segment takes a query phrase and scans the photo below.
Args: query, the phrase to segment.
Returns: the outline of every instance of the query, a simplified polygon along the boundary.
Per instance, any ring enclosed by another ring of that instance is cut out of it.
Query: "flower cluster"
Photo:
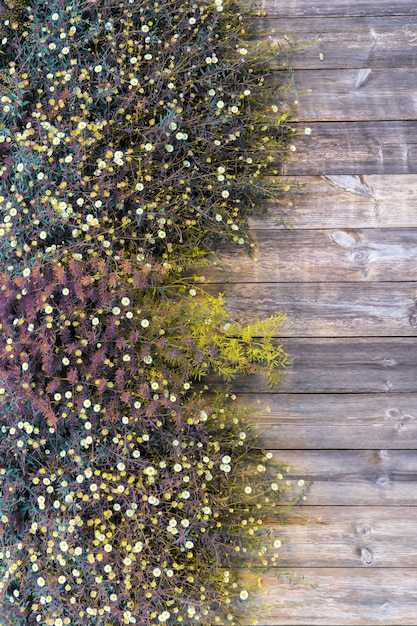
[[[0,152],[2,156],[0,194],[0,237],[7,239],[7,258],[29,259],[49,252],[58,239],[82,248],[101,236],[102,245],[110,255],[115,244],[145,249],[169,259],[177,247],[210,246],[214,234],[242,244],[247,240],[244,227],[248,213],[263,210],[262,201],[286,185],[278,180],[275,191],[262,180],[261,173],[270,171],[283,156],[287,136],[292,132],[285,115],[279,118],[276,106],[263,106],[271,96],[263,75],[265,61],[250,62],[243,45],[251,32],[234,3],[166,2],[151,3],[108,0],[96,3],[32,2],[28,9],[29,28],[21,33],[13,30],[2,40],[0,101]]]
[[[0,253],[2,261],[0,301],[0,617],[9,625],[98,625],[114,626],[235,622],[250,589],[243,588],[235,565],[266,565],[277,556],[262,528],[263,520],[283,514],[283,494],[291,484],[286,471],[267,454],[230,393],[209,394],[213,380],[231,381],[236,374],[265,373],[271,385],[280,380],[288,356],[275,338],[282,317],[245,327],[231,321],[220,296],[209,296],[198,282],[184,278],[183,269],[195,266],[218,239],[246,243],[246,217],[274,192],[260,177],[281,160],[291,129],[282,115],[276,125],[261,104],[268,99],[263,62],[248,52],[251,29],[243,15],[251,8],[229,0],[209,2],[106,0],[102,2],[31,0],[22,20],[3,19],[0,64]]]

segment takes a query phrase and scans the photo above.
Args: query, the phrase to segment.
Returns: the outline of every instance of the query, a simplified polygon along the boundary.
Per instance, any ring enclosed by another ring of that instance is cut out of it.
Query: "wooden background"
[[[236,386],[242,401],[259,407],[267,444],[277,458],[304,467],[314,483],[301,512],[305,519],[293,515],[288,526],[272,528],[274,535],[291,540],[281,548],[280,566],[304,578],[312,585],[280,583],[273,574],[264,576],[262,601],[295,604],[269,610],[259,622],[262,626],[417,625],[417,88],[417,0],[263,0],[263,7],[270,16],[259,20],[260,36],[271,28],[305,42],[321,35],[321,43],[296,55],[293,64],[299,126],[312,128],[311,136],[301,135],[284,173],[297,179],[302,187],[289,195],[293,205],[286,213],[294,228],[285,231],[272,220],[254,220],[252,233],[257,245],[257,263],[229,252],[222,259],[235,285],[220,284],[229,307],[242,322],[284,311],[289,318],[282,332],[286,349],[296,357],[281,387],[272,393],[260,379],[246,380]],[[218,269],[217,284],[226,276]],[[272,215],[281,208],[271,206]]]

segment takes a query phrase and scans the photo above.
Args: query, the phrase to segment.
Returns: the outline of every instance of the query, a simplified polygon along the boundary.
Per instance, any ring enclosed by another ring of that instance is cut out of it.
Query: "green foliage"
[[[289,504],[282,495],[292,485],[287,469],[273,462],[231,392],[211,394],[221,380],[231,386],[236,375],[264,374],[271,385],[280,381],[289,357],[275,339],[282,315],[244,327],[230,319],[221,296],[207,295],[197,274],[188,284],[185,273],[200,272],[209,250],[220,241],[250,246],[246,218],[288,186],[279,179],[268,185],[262,176],[278,170],[293,131],[287,115],[268,103],[273,94],[266,84],[269,50],[251,49],[253,5],[235,0],[138,2],[130,0],[32,0],[26,8],[6,2],[0,61],[0,255],[2,261],[0,301],[0,619],[11,626],[85,626],[236,623],[249,595],[237,573],[240,566],[266,567],[278,557],[262,525],[270,519],[281,520]]]

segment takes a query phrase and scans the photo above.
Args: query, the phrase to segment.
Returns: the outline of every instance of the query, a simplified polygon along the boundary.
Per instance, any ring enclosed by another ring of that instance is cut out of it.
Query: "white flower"
[[[225,106],[223,101],[221,100],[217,102],[217,108],[221,109],[222,108]]]
[[[23,271],[23,275],[25,278],[30,276],[31,270],[29,268],[25,268]]]
[[[168,610],[167,612],[165,609],[158,617],[158,621],[162,623],[167,621],[171,615]]]
[[[97,73],[100,73],[102,70],[103,69],[101,65],[98,65],[94,67],[94,71]]]
[[[277,548],[281,547],[281,541],[282,540],[279,539],[275,540],[273,544],[275,548]]]
[[[240,598],[241,600],[245,600],[247,599],[249,594],[248,593],[246,590],[242,590],[240,593]]]
[[[310,135],[312,131],[311,128],[307,127],[306,127],[304,131],[306,135]]]
[[[39,577],[38,576],[37,581],[38,586],[43,587],[45,585],[45,581],[43,577]]]
[[[141,324],[141,325],[143,328],[147,328],[149,325],[149,321],[146,319],[142,319]]]
[[[62,552],[64,552],[68,551],[69,547],[66,541],[64,540],[59,543],[59,547]]]

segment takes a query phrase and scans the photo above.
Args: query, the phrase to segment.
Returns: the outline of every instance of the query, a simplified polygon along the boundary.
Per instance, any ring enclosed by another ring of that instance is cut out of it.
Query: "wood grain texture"
[[[255,261],[236,248],[229,247],[221,252],[221,261],[213,262],[213,270],[207,273],[208,277],[217,282],[231,279],[235,283],[253,283],[336,282],[387,281],[415,281],[417,276],[417,229],[340,229],[329,230],[260,231],[252,230],[251,235],[256,245],[256,254]]]
[[[277,390],[282,393],[392,393],[396,392],[417,393],[417,354],[415,338],[381,338],[304,338],[298,339],[286,338],[284,345],[286,350],[293,358],[293,364],[287,367],[286,376]],[[270,389],[262,376],[255,375],[245,378],[238,378],[231,384],[235,393],[268,393]],[[214,384],[214,380],[207,381]],[[374,402],[378,402],[377,395]]]
[[[257,594],[253,601],[260,605],[270,605],[259,609],[258,626],[389,626],[415,626],[417,611],[417,576],[415,568],[371,569],[364,569],[353,572],[351,568],[332,568],[320,569],[299,568],[292,570],[292,576],[279,579],[272,573],[259,575],[262,585],[262,591]],[[258,580],[253,573],[247,573],[248,580]],[[254,623],[248,618],[244,624]],[[298,575],[299,583],[295,582]],[[288,580],[294,581],[288,585]]]
[[[271,449],[344,449],[348,450],[367,449],[409,449],[417,446],[417,410],[416,395],[404,393],[374,394],[317,394],[290,394],[278,393],[254,394],[240,393],[236,401],[238,405],[254,407],[256,414],[254,421],[262,434],[265,444]]]
[[[417,561],[417,507],[373,507],[369,506],[357,507],[309,507],[301,512],[295,509],[288,519],[285,525],[271,524],[267,527],[271,530],[270,540],[282,539],[282,545],[277,552],[279,556],[276,566],[286,568],[305,567],[320,568],[339,567],[365,568],[414,567]]]
[[[417,69],[409,68],[381,68],[373,69],[367,65],[363,68],[353,69],[299,70],[295,72],[292,88],[286,99],[292,104],[295,98],[298,102],[295,114],[297,121],[309,123],[314,121],[327,122],[359,121],[412,120],[417,117]],[[278,85],[283,83],[280,71],[272,77],[270,83]]]
[[[417,477],[417,450],[365,450],[280,450],[274,452],[274,458],[281,463],[286,463],[293,468],[299,468],[292,470],[294,480],[302,479],[308,482],[313,481],[307,493],[306,501],[298,512],[308,515],[309,506],[340,506],[341,510],[348,506],[396,506],[413,507],[417,506],[417,492],[415,488]]]
[[[304,136],[305,123],[293,124],[300,134],[294,137],[293,144],[296,150],[282,168],[283,174],[294,176],[303,175],[330,175],[334,174],[353,175],[386,174],[417,174],[417,121],[412,121],[316,122],[308,123],[312,132],[310,136]]]
[[[283,195],[277,204],[270,203],[271,219],[252,218],[251,225],[256,245],[256,262],[227,250],[212,277],[225,293],[227,307],[234,317],[245,323],[285,310],[289,320],[281,330],[284,347],[294,358],[280,387],[271,391],[260,376],[236,380],[232,385],[239,403],[256,407],[254,422],[263,433],[263,439],[277,461],[293,466],[293,480],[313,481],[305,501],[285,526],[270,525],[271,538],[290,539],[281,548],[278,566],[295,572],[312,584],[289,584],[270,573],[263,578],[259,600],[274,606],[259,613],[259,626],[415,626],[417,613],[417,490],[417,349],[417,281],[417,96],[415,92],[417,59],[417,3],[411,0],[262,0],[269,17],[259,19],[259,38],[280,38],[284,33],[304,43],[320,35],[318,44],[299,51],[293,59],[295,91],[276,95],[280,105],[298,100],[292,152],[281,173],[305,183]],[[274,66],[277,84],[281,80],[282,57]],[[238,283],[233,287],[226,284],[228,278]]]
[[[280,204],[270,202],[268,206],[270,217],[255,217],[250,220],[251,226],[256,229],[284,229],[279,220],[284,219],[290,228],[298,229],[331,228],[417,228],[417,174],[410,175],[378,175],[356,176],[349,175],[337,176],[300,176],[295,180],[289,179],[290,184],[296,182],[289,192],[282,194]]]
[[[290,65],[294,70],[305,69],[358,69],[366,67],[373,68],[412,68],[417,66],[417,16],[406,15],[401,17],[390,16],[389,20],[379,17],[317,17],[306,19],[292,18],[268,18],[258,21],[258,39],[262,41],[271,34],[273,40],[280,41],[285,34],[291,39],[295,40],[300,49],[291,56]],[[282,66],[282,62],[272,61],[270,66],[276,69]]]
[[[300,17],[343,17],[358,16],[362,17],[375,16],[382,16],[386,17],[397,16],[417,16],[417,7],[414,0],[337,0],[330,2],[327,0],[287,0],[283,3],[276,0],[261,0],[257,3],[262,9],[266,11],[270,17],[274,16],[283,18]]]
[[[286,337],[413,336],[417,336],[417,283],[264,283],[258,282],[256,286],[241,285],[216,285],[212,291],[223,291],[227,310],[233,318],[241,323],[253,323],[258,319],[268,319],[272,314],[285,313],[287,317],[279,332],[281,337]]]

